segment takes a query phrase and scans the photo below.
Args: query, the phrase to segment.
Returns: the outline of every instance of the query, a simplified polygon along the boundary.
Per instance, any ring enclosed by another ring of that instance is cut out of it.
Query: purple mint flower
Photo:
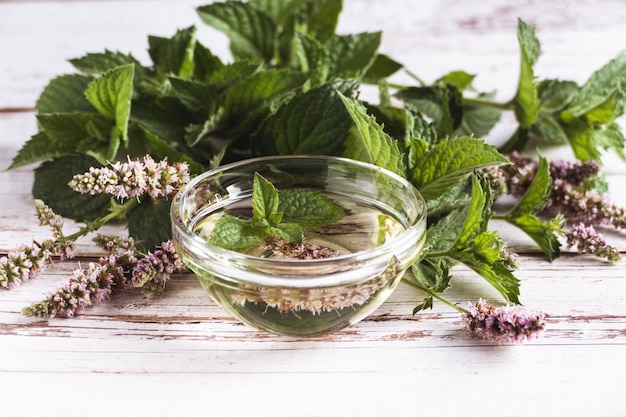
[[[20,285],[23,282],[35,277],[41,269],[48,265],[52,260],[52,247],[54,242],[50,240],[46,240],[40,244],[35,242],[30,246],[25,245],[14,251],[9,252],[7,255],[0,258],[0,287],[10,289]]]
[[[97,246],[102,248],[106,250],[111,254],[120,251],[126,251],[135,249],[135,243],[133,238],[129,236],[123,236],[125,237],[109,234],[97,234],[92,240]]]
[[[91,262],[86,269],[76,269],[73,276],[66,285],[51,294],[44,300],[23,309],[23,314],[42,318],[51,317],[73,317],[86,308],[102,303],[113,291],[115,287],[123,287],[125,279],[124,271],[129,265],[137,261],[132,252],[123,252],[119,254],[101,258],[98,263]]]
[[[545,315],[542,313],[534,313],[520,306],[509,306],[495,307],[488,304],[483,299],[479,299],[476,304],[469,303],[467,313],[463,315],[463,319],[467,332],[473,336],[482,338],[483,340],[501,343],[521,343],[527,340],[533,339],[538,337],[544,329],[544,323]]]
[[[162,243],[161,248],[139,260],[131,271],[131,281],[135,287],[143,287],[145,295],[151,298],[157,296],[162,292],[166,282],[172,274],[186,271],[186,266],[179,257],[175,250],[173,243],[170,240]]]
[[[600,167],[598,163],[594,161],[577,161],[571,162],[562,160],[560,161],[550,161],[550,174],[553,179],[561,179],[574,186],[582,185],[585,181],[598,175],[600,171]]]
[[[605,258],[613,263],[621,260],[621,255],[617,249],[607,244],[602,235],[596,231],[592,225],[587,226],[581,222],[579,224],[575,225],[567,236],[567,243],[568,247],[572,247],[576,246],[580,254],[586,253],[594,255],[601,258]]]
[[[178,189],[189,181],[188,165],[183,163],[168,164],[166,160],[156,162],[148,155],[141,161],[116,162],[109,167],[96,168],[92,167],[87,173],[75,175],[68,185],[76,191],[93,195],[103,193],[108,193],[120,199],[135,198],[145,195],[155,198],[172,196]]]
[[[584,192],[577,190],[570,184],[566,181],[562,179],[557,179],[553,182],[551,198],[547,206],[556,207],[571,223],[583,223],[591,225],[612,225],[616,228],[626,228],[626,210],[616,205],[607,194],[599,195],[596,191],[592,190]]]
[[[35,208],[37,216],[40,226],[48,226],[51,228],[54,238],[56,239],[63,236],[62,232],[63,224],[64,224],[63,219],[60,215],[58,215],[48,206],[40,199],[35,199]]]

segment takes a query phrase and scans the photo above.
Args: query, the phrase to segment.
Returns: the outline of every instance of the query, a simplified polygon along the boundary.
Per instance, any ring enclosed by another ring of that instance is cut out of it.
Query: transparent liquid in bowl
[[[396,258],[390,257],[388,268],[372,277],[363,277],[363,281],[356,284],[328,287],[304,288],[266,288],[245,283],[234,284],[212,274],[204,268],[196,271],[202,284],[224,308],[248,324],[275,332],[299,335],[309,335],[338,329],[360,320],[373,311],[378,305],[377,298],[386,298],[396,285],[403,271],[396,271]],[[402,233],[405,229],[400,222],[373,204],[369,205],[361,201],[338,195],[323,193],[348,210],[348,214],[341,220],[333,224],[304,232],[304,241],[322,248],[329,248],[338,256],[373,248]],[[245,218],[251,217],[251,200],[240,201],[224,210],[213,213],[197,223],[194,232],[208,241],[214,225],[225,213]],[[309,277],[324,273],[320,266],[303,268],[296,265],[285,268],[284,263],[279,270],[267,270],[268,275],[281,275]],[[257,257],[284,258],[281,254],[271,250],[264,244],[250,249],[246,253]]]

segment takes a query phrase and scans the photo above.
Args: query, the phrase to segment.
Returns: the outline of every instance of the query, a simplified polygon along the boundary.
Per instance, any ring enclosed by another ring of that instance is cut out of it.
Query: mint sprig
[[[269,237],[274,237],[297,243],[302,242],[304,230],[320,227],[334,223],[342,219],[346,213],[346,209],[331,199],[319,193],[303,189],[293,189],[279,193],[273,184],[258,173],[255,173],[253,185],[252,200],[252,217],[248,219],[243,219],[227,214],[223,215],[216,223],[209,239],[210,243],[227,249],[244,252],[253,247],[260,244]]]

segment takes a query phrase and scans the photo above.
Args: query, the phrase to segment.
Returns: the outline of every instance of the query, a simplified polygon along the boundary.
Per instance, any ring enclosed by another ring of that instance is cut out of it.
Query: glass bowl
[[[409,182],[397,175],[374,165],[338,157],[298,155],[255,158],[225,165],[197,176],[176,195],[171,208],[173,241],[181,258],[196,275],[202,285],[219,305],[241,321],[254,327],[274,333],[298,336],[311,336],[337,330],[361,320],[370,314],[384,302],[396,287],[407,268],[416,261],[424,244],[426,227],[426,204],[420,194]],[[251,198],[255,173],[259,173],[279,191],[303,189],[323,194],[343,206],[347,214],[337,223],[304,232],[306,248],[291,247],[289,252],[256,248],[245,253],[225,249],[207,242],[218,217],[226,213],[245,218],[251,216]],[[326,249],[332,256],[310,256]]]

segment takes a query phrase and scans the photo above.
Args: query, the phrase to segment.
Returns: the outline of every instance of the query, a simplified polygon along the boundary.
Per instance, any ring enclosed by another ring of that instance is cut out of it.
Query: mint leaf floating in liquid
[[[232,250],[245,252],[265,241],[269,242],[273,239],[280,239],[294,243],[302,243],[304,229],[309,229],[325,226],[336,222],[342,219],[346,213],[346,209],[331,199],[319,193],[303,189],[286,190],[280,194],[273,184],[259,174],[255,172],[252,197],[251,218],[241,218],[227,213],[218,219],[210,235],[209,242],[217,246]]]

